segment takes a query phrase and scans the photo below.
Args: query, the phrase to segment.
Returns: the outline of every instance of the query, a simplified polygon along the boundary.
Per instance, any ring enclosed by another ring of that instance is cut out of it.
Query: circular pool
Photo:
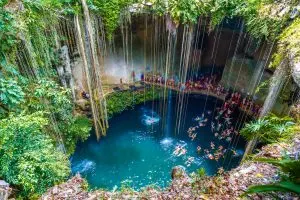
[[[187,172],[193,172],[200,168],[204,168],[207,175],[212,175],[216,173],[218,168],[222,167],[227,170],[238,165],[242,155],[245,143],[240,136],[236,133],[229,137],[224,138],[220,137],[222,129],[218,135],[212,126],[220,112],[215,109],[222,106],[222,101],[203,95],[189,95],[184,102],[184,112],[178,112],[178,98],[174,97],[165,102],[159,101],[148,102],[142,105],[138,105],[134,109],[125,111],[109,121],[110,127],[106,136],[97,141],[93,132],[89,139],[82,143],[78,144],[75,152],[71,159],[72,173],[79,173],[88,180],[89,185],[93,188],[104,188],[111,189],[116,186],[119,187],[124,183],[129,184],[132,188],[138,189],[147,185],[154,184],[160,187],[166,187],[171,180],[170,172],[174,166],[181,165],[185,167]],[[232,121],[230,126],[237,128],[243,123],[244,114],[236,110],[232,115]],[[223,154],[217,159],[213,158],[218,152]],[[181,127],[178,131],[178,122],[181,117]],[[191,135],[195,136],[193,141]],[[190,130],[190,137],[187,131]]]

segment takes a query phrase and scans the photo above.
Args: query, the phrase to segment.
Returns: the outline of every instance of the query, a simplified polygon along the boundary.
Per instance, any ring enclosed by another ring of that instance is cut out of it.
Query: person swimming
[[[221,127],[222,129],[222,124],[220,123],[218,123],[217,130],[218,131],[220,131]]]
[[[214,160],[214,156],[212,154],[208,154],[208,158],[211,160]]]
[[[204,149],[205,154],[209,154],[210,153],[208,149]]]
[[[197,134],[198,133],[195,133],[191,136],[192,140],[191,138],[192,141],[196,138]]]
[[[199,127],[203,127],[207,125],[206,124],[201,122],[199,122]]]
[[[197,146],[197,153],[199,154],[201,151],[201,147],[199,146]]]
[[[184,163],[189,167],[194,161],[194,157],[188,157],[187,161]]]
[[[187,152],[188,151],[184,148],[182,148],[177,156],[178,156],[178,157],[186,154]]]
[[[183,147],[179,145],[177,146],[176,147],[174,151],[173,150],[173,155],[178,155],[181,150]]]
[[[211,149],[215,149],[215,144],[212,142],[210,143]]]
[[[211,130],[213,133],[215,129],[215,125],[214,122],[211,122]]]

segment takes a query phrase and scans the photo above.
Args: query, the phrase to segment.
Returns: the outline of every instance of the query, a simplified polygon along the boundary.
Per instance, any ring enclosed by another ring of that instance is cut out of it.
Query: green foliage
[[[247,140],[251,140],[254,138],[258,138],[260,142],[267,143],[274,143],[283,140],[289,139],[293,133],[293,129],[295,124],[291,118],[287,117],[281,118],[277,117],[274,115],[270,115],[268,116],[246,124],[244,128],[241,131],[241,135],[245,137]]]
[[[89,137],[91,129],[92,129],[92,124],[90,120],[85,116],[76,116],[66,123],[59,123],[59,127],[63,134],[64,139],[64,143],[66,147],[69,154],[73,153],[75,150],[76,145],[78,141],[85,141]]]
[[[69,165],[68,160],[63,153],[58,151],[53,145],[53,141],[48,136],[43,133],[49,121],[40,113],[35,113],[30,115],[23,115],[6,119],[0,121],[0,176],[10,183],[18,187],[21,191],[23,195],[31,195],[35,193],[42,194],[49,187],[64,180],[69,175]]]
[[[276,53],[273,54],[273,59],[271,65],[271,67],[277,67],[287,55],[289,55],[293,56],[293,62],[295,62],[295,63],[300,61],[300,49],[299,45],[300,37],[300,31],[299,33],[300,27],[300,18],[299,18],[295,20],[281,33],[281,34],[278,38],[278,44]]]
[[[277,4],[269,1],[270,0],[248,0],[243,2],[239,5],[235,11],[235,15],[241,16],[245,19],[247,30],[250,34],[252,36],[255,38],[262,39],[266,39],[270,38],[275,39],[275,38],[280,31],[284,22],[283,18],[278,17],[274,17],[271,12],[272,10],[276,8]]]
[[[27,83],[25,88],[26,98],[27,102],[25,103],[27,108],[30,112],[43,111],[45,110],[49,112],[54,113],[57,120],[69,120],[71,116],[70,117],[70,113],[73,107],[70,96],[70,91],[60,86],[53,80],[42,79],[32,83]]]
[[[11,50],[16,43],[17,41],[16,35],[17,33],[17,29],[16,22],[14,18],[13,14],[3,9],[1,5],[0,6],[0,42],[1,40],[0,47],[0,59],[2,54]],[[1,0],[0,3],[1,1],[3,5],[4,4]]]
[[[245,7],[247,3],[247,1],[237,0],[217,0],[213,1],[209,1],[211,2],[209,7],[208,10],[208,16],[212,17],[211,18],[211,24],[212,28],[221,23],[224,18],[226,17],[231,18],[235,16],[241,16],[239,12],[240,9],[244,9],[244,5]]]
[[[164,1],[158,0],[152,0],[154,12],[155,11],[161,15],[169,13],[171,15],[173,20],[177,23],[188,24],[197,22],[197,19],[202,16],[210,17],[210,24],[212,28],[221,23],[224,18],[242,17],[244,19],[246,27],[251,36],[258,39],[274,39],[280,32],[283,26],[285,25],[288,18],[286,14],[282,16],[273,15],[272,11],[279,9],[280,6],[275,2],[267,0],[204,0],[200,1],[194,0],[170,0],[167,5]],[[291,5],[286,5],[287,7]]]
[[[140,90],[132,92],[133,91],[127,91],[117,92],[110,94],[107,98],[107,109],[108,117],[110,118],[117,114],[119,114],[126,110],[134,107],[134,106],[150,100],[158,99],[160,97],[160,93],[161,89],[153,87],[144,91],[145,90]]]
[[[96,13],[102,16],[105,26],[105,28],[108,39],[111,39],[114,31],[118,26],[119,25],[120,15],[124,10],[125,8],[129,8],[127,7],[135,1],[133,0],[93,0],[93,3],[95,6]]]
[[[281,192],[292,192],[298,194],[300,194],[300,184],[295,184],[292,182],[278,182],[280,183],[273,184],[261,185],[253,186],[249,187],[244,195],[256,193],[271,192],[276,192],[274,191]]]
[[[196,0],[170,0],[169,2],[168,0],[169,6],[169,11],[175,23],[179,24],[180,22],[184,24],[191,23],[196,23],[200,13],[201,5],[200,6],[200,1]]]
[[[280,167],[281,171],[284,173],[281,178],[281,181],[277,183],[272,184],[262,185],[252,186],[248,188],[244,195],[255,193],[270,192],[274,191],[285,192],[293,192],[297,194],[300,194],[300,160],[295,160],[287,159],[281,160],[269,159],[265,159],[259,158],[261,159],[257,159],[257,161],[264,162]]]
[[[28,84],[25,90],[26,96],[26,101],[25,108],[27,112],[31,113],[39,111],[45,111],[48,113],[47,116],[52,124],[47,132],[50,135],[54,138],[56,136],[57,132],[56,128],[58,128],[62,136],[68,153],[72,153],[74,151],[77,141],[87,139],[92,125],[87,118],[81,116],[75,117],[73,115],[73,104],[71,98],[70,91],[60,86],[55,82],[51,80],[43,79],[45,80],[40,80],[35,83]]]
[[[287,175],[288,179],[298,183],[300,183],[300,160],[285,159],[281,160],[269,159],[262,158],[258,158],[257,161],[268,163],[274,165],[278,167],[280,167],[281,171]]]
[[[201,167],[203,168],[199,168],[197,171],[198,178],[199,177],[201,178],[204,177],[206,174],[205,168]]]
[[[2,105],[2,108],[12,109],[16,107],[16,105],[20,104],[20,103],[24,102],[24,93],[22,90],[22,89],[16,81],[12,79],[8,79],[0,78],[0,105]]]

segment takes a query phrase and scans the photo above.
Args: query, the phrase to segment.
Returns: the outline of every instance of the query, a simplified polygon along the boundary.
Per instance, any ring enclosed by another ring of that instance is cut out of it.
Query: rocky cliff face
[[[11,188],[10,188],[8,183],[2,180],[0,180],[0,200],[7,200],[9,195],[10,195],[11,191]]]
[[[292,62],[292,75],[294,80],[300,88],[300,62]]]

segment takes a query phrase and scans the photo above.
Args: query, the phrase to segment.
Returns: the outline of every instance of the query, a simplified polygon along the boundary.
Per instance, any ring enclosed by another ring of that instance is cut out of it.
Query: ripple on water
[[[160,120],[160,118],[158,114],[152,110],[144,108],[141,108],[142,114],[143,112],[141,119],[142,124],[146,126],[149,126],[157,124]]]
[[[164,150],[168,149],[173,146],[174,146],[173,141],[175,141],[171,138],[165,138],[161,140],[160,143]]]
[[[96,163],[90,160],[86,159],[83,160],[77,163],[76,162],[72,168],[72,171],[75,171],[79,173],[84,174],[91,172],[93,172],[94,171],[96,167]]]

